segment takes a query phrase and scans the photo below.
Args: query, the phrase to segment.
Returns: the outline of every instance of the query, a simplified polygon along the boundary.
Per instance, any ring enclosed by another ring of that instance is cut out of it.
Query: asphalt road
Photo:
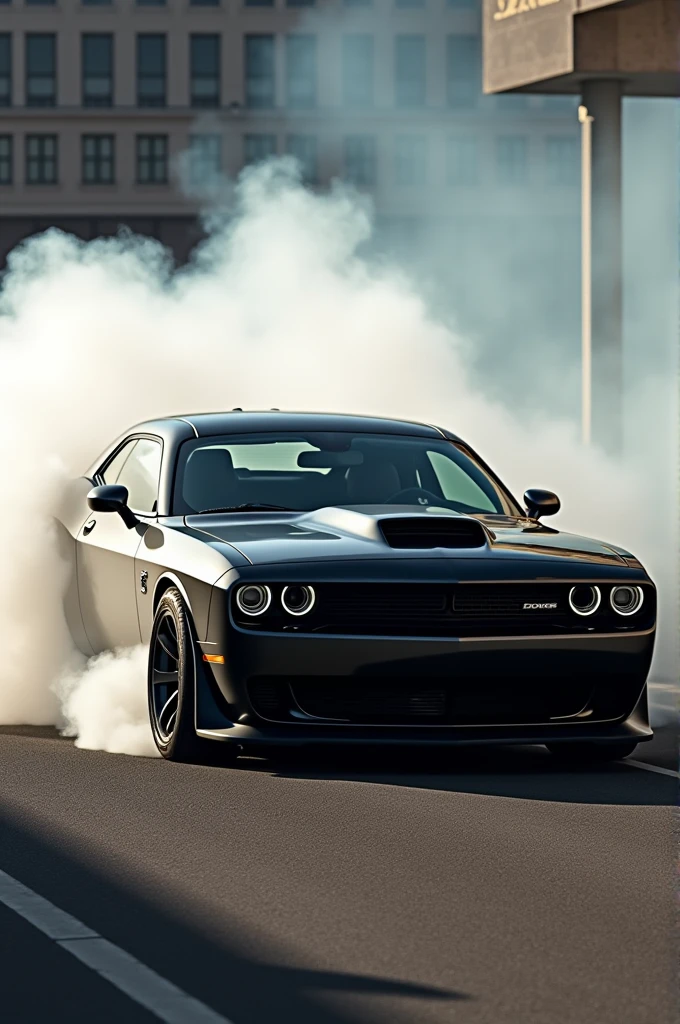
[[[234,1024],[351,1024],[611,1024],[675,1024],[677,1011],[674,957],[674,847],[671,816],[677,789],[675,778],[622,764],[582,772],[563,770],[540,748],[456,755],[443,763],[301,758],[292,764],[246,759],[235,769],[187,766],[79,750],[49,729],[0,729],[0,868]],[[0,1019],[9,1022],[149,1022],[158,1019],[12,910],[0,905],[1,972]],[[635,758],[673,770],[677,767],[677,737],[668,725]]]

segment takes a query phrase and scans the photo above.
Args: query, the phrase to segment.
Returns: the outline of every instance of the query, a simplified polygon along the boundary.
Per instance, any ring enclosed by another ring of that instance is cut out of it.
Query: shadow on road
[[[456,748],[444,753],[425,750],[374,750],[343,748],[332,750],[323,747],[289,750],[264,757],[240,757],[235,768],[220,768],[218,755],[213,766],[217,770],[265,772],[274,777],[347,781],[523,799],[586,804],[676,806],[679,787],[677,779],[640,770],[623,762],[602,765],[566,766],[560,763],[543,747],[510,747]],[[656,729],[653,742],[640,744],[632,759],[677,769],[678,731],[675,724]],[[73,743],[49,726],[0,726],[0,734],[64,743]]]
[[[460,748],[445,754],[426,751],[355,751],[302,750],[261,759],[240,757],[238,765],[241,770],[264,771],[284,778],[324,779],[416,788],[534,800],[588,804],[675,806],[678,793],[678,781],[671,777],[647,772],[621,762],[600,765],[568,766],[559,763],[544,747],[500,747],[484,749]],[[666,747],[671,744],[678,748],[674,731],[671,737],[659,737]],[[638,749],[644,757],[645,744]]]
[[[178,910],[175,916],[146,897],[109,879],[98,865],[53,832],[48,838],[5,807],[0,813],[3,869],[109,939],[169,980],[239,1024],[261,1024],[265,1021],[277,1020],[308,1024],[370,1024],[378,1019],[369,1011],[356,1009],[349,1016],[319,996],[332,993],[384,995],[442,1001],[457,1001],[471,998],[461,992],[394,979],[292,966],[287,952],[277,953],[266,940],[246,935],[236,919],[228,929],[234,940],[228,943],[191,925]],[[3,1020],[22,1021],[26,996],[36,984],[51,989],[58,1004],[61,977],[49,978],[40,973],[40,964],[26,962],[25,977],[15,976],[3,983]],[[92,1007],[83,1006],[83,1016],[68,1014],[71,1022],[92,1021]],[[173,851],[159,849],[158,857],[173,856]]]

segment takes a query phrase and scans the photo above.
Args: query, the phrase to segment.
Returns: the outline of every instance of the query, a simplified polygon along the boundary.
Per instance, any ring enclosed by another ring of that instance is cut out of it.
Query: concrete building
[[[578,207],[578,132],[574,101],[560,97],[484,97],[481,86],[481,9],[478,0],[317,0],[176,0],[0,0],[0,263],[19,239],[55,224],[86,238],[115,233],[121,223],[162,239],[182,261],[201,234],[196,222],[196,202],[179,190],[174,174],[176,157],[190,147],[202,172],[208,167],[235,176],[244,164],[278,151],[298,154],[309,182],[322,187],[334,176],[341,175],[374,194],[379,222],[397,232],[447,216],[463,239],[467,228],[478,237],[480,223],[504,223],[529,205],[536,219],[576,222]]]
[[[623,159],[622,130],[624,97],[677,97],[680,86],[679,62],[680,8],[676,0],[484,0],[484,86],[486,94],[528,96],[535,92],[580,96],[592,135],[592,160],[585,159],[592,173],[592,245],[586,245],[586,255],[592,256],[592,273],[585,272],[592,294],[592,316],[585,317],[592,324],[593,386],[593,436],[611,451],[619,450],[623,434],[622,401],[624,371],[623,220]],[[655,262],[655,251],[664,245],[658,232],[647,239],[646,263]],[[669,190],[666,195],[676,200],[665,212],[670,224],[677,224],[677,194]],[[675,146],[667,148],[674,176],[678,172]],[[650,163],[648,181],[654,182],[657,170]]]

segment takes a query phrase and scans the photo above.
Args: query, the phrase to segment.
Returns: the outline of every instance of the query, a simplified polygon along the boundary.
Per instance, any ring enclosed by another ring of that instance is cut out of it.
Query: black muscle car
[[[527,490],[522,506],[470,447],[449,431],[418,423],[356,416],[237,411],[180,416],[140,424],[117,440],[69,490],[58,521],[75,570],[66,598],[67,619],[76,644],[86,655],[141,643],[149,645],[148,690],[150,722],[159,751],[167,758],[198,761],[221,745],[224,759],[269,745],[350,744],[434,746],[540,742],[562,756],[602,760],[622,758],[650,736],[646,682],[655,640],[656,589],[637,558],[615,546],[552,530],[538,520],[559,510],[558,497],[547,491]]]

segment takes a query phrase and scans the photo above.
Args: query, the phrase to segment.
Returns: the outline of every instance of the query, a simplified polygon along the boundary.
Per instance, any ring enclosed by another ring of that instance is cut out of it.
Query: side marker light
[[[203,661],[213,664],[225,665],[225,657],[222,655],[207,654],[203,653]]]

